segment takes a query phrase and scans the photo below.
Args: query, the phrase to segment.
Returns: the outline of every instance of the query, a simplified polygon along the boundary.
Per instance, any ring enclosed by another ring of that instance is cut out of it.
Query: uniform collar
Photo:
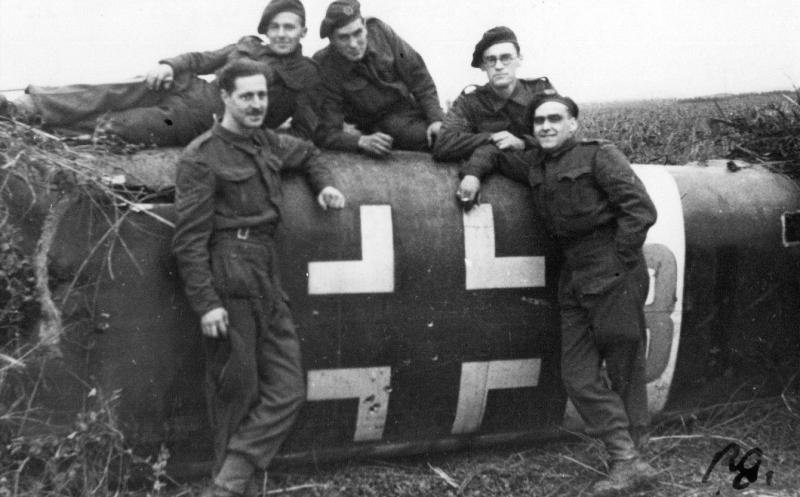
[[[489,102],[494,111],[498,111],[502,108],[509,102],[514,102],[522,106],[526,106],[531,100],[530,96],[531,92],[527,87],[522,79],[518,78],[516,82],[515,87],[511,94],[507,99],[500,96],[494,91],[489,83],[488,83],[483,86],[484,90],[488,97]]]
[[[555,159],[560,157],[570,150],[574,148],[578,143],[578,141],[574,136],[568,139],[557,148],[549,151],[545,151],[544,154],[546,157]]]
[[[302,57],[302,44],[298,44],[297,48],[293,51],[287,54],[281,54],[275,53],[271,46],[265,43],[264,48],[267,54],[280,60],[288,60],[297,58]]]
[[[364,56],[358,61],[352,61],[341,54],[338,51],[335,47],[331,46],[331,50],[335,55],[335,65],[341,67],[344,73],[350,73],[355,71],[360,64],[369,65],[370,60],[374,59],[377,52],[373,47],[373,45],[368,38],[368,44]]]
[[[219,120],[215,122],[212,128],[212,133],[217,136],[225,142],[251,155],[255,155],[259,149],[267,145],[267,141],[263,130],[259,129],[248,135],[243,135],[232,131],[222,126]]]

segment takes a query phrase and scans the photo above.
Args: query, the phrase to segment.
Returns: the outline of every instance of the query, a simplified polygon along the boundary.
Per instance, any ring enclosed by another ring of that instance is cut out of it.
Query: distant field
[[[713,119],[728,120],[737,117],[755,121],[760,113],[774,105],[776,109],[787,112],[794,106],[787,98],[796,100],[797,96],[792,90],[759,94],[730,95],[677,100],[656,100],[587,104],[581,106],[582,135],[586,138],[604,138],[612,141],[635,163],[678,164],[715,158],[725,158],[729,156],[734,145],[740,142],[741,135],[734,129]]]

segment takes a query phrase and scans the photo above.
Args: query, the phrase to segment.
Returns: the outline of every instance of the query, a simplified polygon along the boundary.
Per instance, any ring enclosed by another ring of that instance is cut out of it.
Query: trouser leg
[[[279,299],[274,308],[267,312],[260,312],[258,317],[261,331],[256,348],[258,371],[258,399],[229,441],[227,449],[229,453],[236,453],[244,455],[259,469],[265,469],[275,455],[294,422],[305,396],[305,386],[301,362],[300,346],[289,308],[283,300]]]
[[[622,398],[630,423],[630,432],[638,446],[640,439],[646,439],[650,420],[646,384],[646,326],[644,307],[649,279],[643,259],[630,270],[621,284],[615,288],[598,304],[594,324],[599,335],[608,335],[607,330],[629,328],[624,334],[633,338],[620,340],[601,345],[602,354],[613,389]]]
[[[222,468],[227,451],[228,442],[258,398],[258,367],[255,353],[258,336],[255,313],[252,303],[249,299],[226,299],[225,305],[229,318],[228,339],[204,339],[206,354],[206,390],[210,421],[214,431],[214,475]]]
[[[98,125],[102,131],[112,134],[132,143],[144,143],[160,146],[183,146],[213,125],[213,114],[221,112],[223,107],[217,85],[195,77],[181,77],[170,91],[153,91],[148,89],[143,81],[94,85],[72,85],[57,87],[30,86],[27,90],[45,126],[81,132],[93,132]]]
[[[404,150],[426,151],[429,150],[427,139],[427,130],[428,124],[423,112],[419,109],[411,107],[404,107],[391,113],[378,122],[374,127],[378,131],[388,134],[394,138],[393,147],[397,149]]]
[[[602,439],[612,460],[630,459],[636,456],[634,444],[628,431],[629,421],[622,398],[610,387],[601,367],[603,357],[594,337],[588,310],[566,292],[562,291],[560,295],[562,344],[561,368],[563,381],[568,395],[585,423],[589,434]]]
[[[105,112],[126,109],[138,106],[150,106],[157,105],[160,100],[164,98],[167,92],[158,92],[147,89],[146,84],[142,81],[93,85],[71,85],[52,87],[31,85],[25,91],[31,97],[44,125],[56,127],[63,127],[84,121],[84,125]]]

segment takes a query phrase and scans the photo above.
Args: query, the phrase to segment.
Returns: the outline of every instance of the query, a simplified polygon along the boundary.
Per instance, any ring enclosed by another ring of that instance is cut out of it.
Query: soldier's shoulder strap
[[[531,87],[535,91],[543,91],[549,89],[555,89],[547,77],[539,77],[537,78],[521,78],[520,80],[527,86]]]
[[[468,95],[473,93],[480,88],[480,86],[476,84],[470,84],[463,88],[460,94],[461,95]]]

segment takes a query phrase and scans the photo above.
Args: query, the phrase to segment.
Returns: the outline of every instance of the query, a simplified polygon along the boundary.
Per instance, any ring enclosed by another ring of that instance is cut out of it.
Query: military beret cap
[[[519,45],[515,34],[510,28],[503,26],[497,26],[485,32],[480,40],[476,45],[473,53],[471,67],[480,68],[482,63],[483,52],[492,45],[505,42],[513,43],[519,52]]]
[[[260,22],[258,26],[258,33],[262,34],[266,34],[267,29],[272,19],[278,14],[284,12],[289,12],[297,14],[301,19],[304,26],[305,22],[305,10],[301,0],[271,0],[265,8],[262,14]]]
[[[554,90],[550,89],[547,89],[535,95],[529,106],[527,114],[527,122],[532,124],[535,112],[538,107],[547,102],[553,101],[561,103],[566,106],[572,117],[577,118],[579,113],[578,105],[569,97],[561,95]]]
[[[360,3],[356,0],[335,0],[329,6],[320,27],[320,38],[327,38],[334,30],[339,28],[360,17],[361,17],[360,8]]]

